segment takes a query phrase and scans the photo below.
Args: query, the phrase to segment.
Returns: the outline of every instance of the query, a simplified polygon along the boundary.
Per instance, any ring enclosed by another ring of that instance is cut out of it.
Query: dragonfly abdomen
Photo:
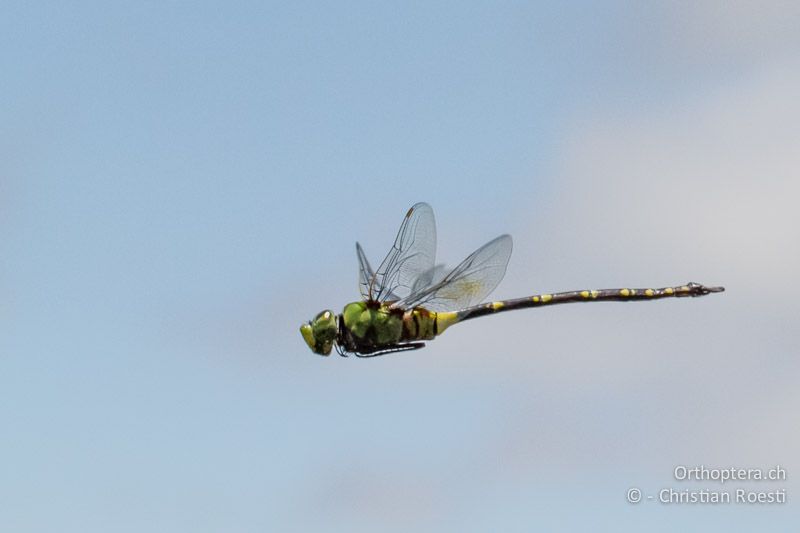
[[[630,301],[653,300],[672,297],[696,297],[724,291],[724,287],[708,287],[697,283],[691,282],[684,285],[671,287],[657,288],[634,288],[583,290],[541,294],[522,298],[500,301],[489,302],[454,312],[438,313],[437,328],[437,335],[451,325],[466,320],[486,315],[513,310],[567,303],[601,301]]]
[[[437,314],[429,311],[421,307],[417,307],[407,311],[403,315],[403,336],[400,341],[427,340],[432,340],[436,335],[436,320]]]

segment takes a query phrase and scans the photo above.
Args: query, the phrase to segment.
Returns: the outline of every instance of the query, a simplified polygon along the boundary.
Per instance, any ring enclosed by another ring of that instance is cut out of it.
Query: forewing
[[[427,203],[417,203],[407,212],[391,249],[368,284],[367,292],[372,300],[381,301],[402,299],[412,294],[412,289],[420,276],[424,276],[432,270],[435,262],[436,240],[435,220],[432,209]]]
[[[475,305],[483,301],[494,289],[504,277],[512,249],[512,238],[508,235],[503,235],[489,242],[471,254],[440,281],[429,286],[398,301],[394,306],[404,308],[422,306],[432,311],[457,310]]]

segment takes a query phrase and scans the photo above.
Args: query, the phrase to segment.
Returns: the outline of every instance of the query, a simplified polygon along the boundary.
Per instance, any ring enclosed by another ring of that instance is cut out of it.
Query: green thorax
[[[359,301],[347,304],[343,310],[342,317],[345,328],[349,333],[355,343],[362,346],[379,347],[415,340],[432,340],[436,334],[436,314],[419,307],[409,310],[395,309],[391,308],[389,303],[383,303]]]

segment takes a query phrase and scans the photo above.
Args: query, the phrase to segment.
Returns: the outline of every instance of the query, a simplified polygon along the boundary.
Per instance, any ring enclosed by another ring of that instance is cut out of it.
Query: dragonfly
[[[359,265],[359,287],[362,300],[346,304],[340,315],[325,309],[299,328],[305,342],[314,353],[328,357],[334,349],[342,356],[372,357],[419,349],[455,324],[480,317],[514,310],[543,307],[567,303],[613,301],[621,302],[657,300],[665,298],[697,297],[725,291],[724,287],[708,286],[692,282],[681,285],[658,288],[627,288],[571,291],[539,294],[510,300],[482,302],[504,278],[512,250],[512,237],[505,233],[480,247],[450,271],[436,263],[436,226],[432,208],[425,202],[414,204],[407,212],[391,248],[376,270],[372,268],[360,244],[356,242],[356,252]]]

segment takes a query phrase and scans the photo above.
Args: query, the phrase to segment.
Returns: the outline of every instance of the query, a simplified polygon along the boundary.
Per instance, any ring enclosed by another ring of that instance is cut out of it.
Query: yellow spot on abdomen
[[[544,294],[543,296],[542,294],[542,302],[545,303],[546,303],[552,300],[552,295],[548,294]]]
[[[631,295],[631,291],[628,289],[621,289],[620,291],[620,295],[624,297],[627,297]]]
[[[595,299],[598,297],[599,291],[595,290],[592,290],[591,292],[591,296],[594,300]]]
[[[585,298],[589,298],[590,296],[590,294],[588,290],[585,290],[580,292],[581,297]]]
[[[458,312],[441,312],[436,314],[436,334],[439,335],[446,329],[450,326],[458,322]]]
[[[666,288],[665,287],[664,292],[665,294],[670,295],[674,294],[674,289],[670,287]]]
[[[491,303],[491,308],[495,310],[496,310],[500,309],[504,307],[504,303],[499,301],[497,301]]]
[[[532,299],[533,302],[538,303],[540,301],[540,297],[538,296],[533,296]]]
[[[648,289],[645,291],[645,295],[649,297],[650,297],[654,296],[655,292],[653,289]]]

